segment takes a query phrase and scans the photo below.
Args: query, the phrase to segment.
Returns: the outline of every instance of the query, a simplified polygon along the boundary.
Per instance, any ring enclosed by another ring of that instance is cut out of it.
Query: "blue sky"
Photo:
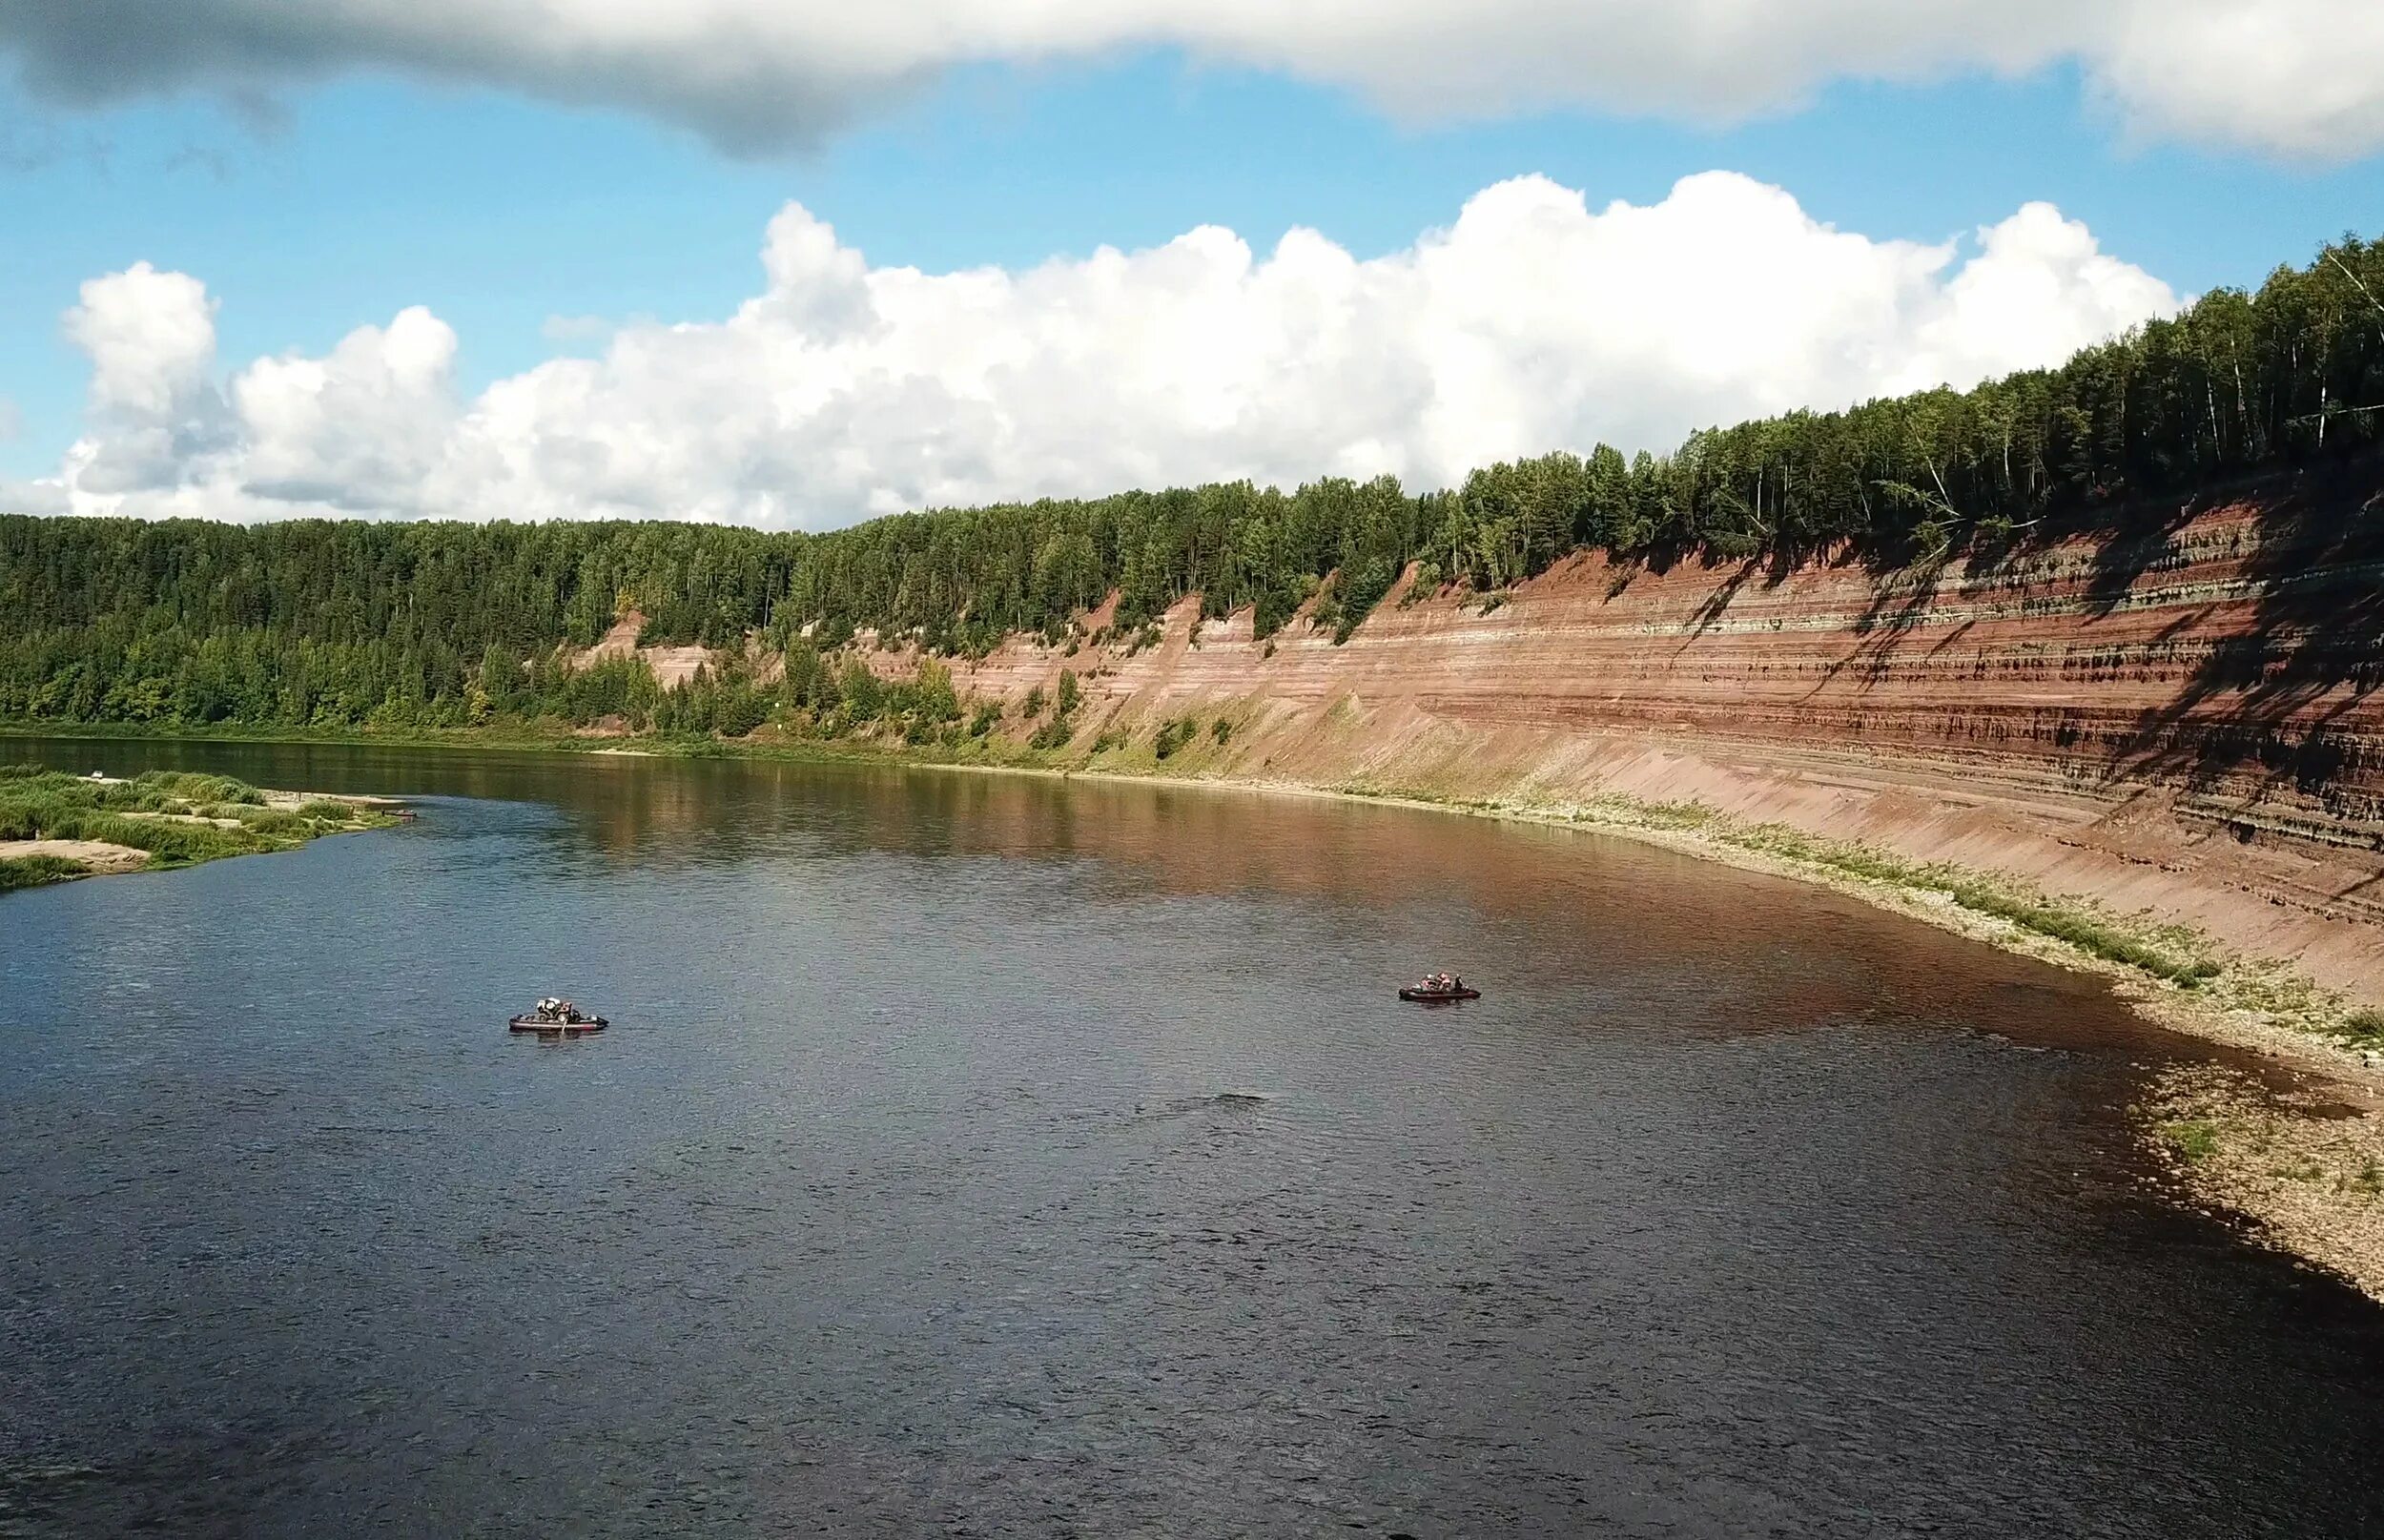
[[[964,66],[872,108],[812,149],[730,154],[680,123],[613,106],[559,106],[495,85],[432,85],[370,71],[282,90],[261,113],[185,91],[77,109],[12,90],[0,110],[0,397],[15,404],[15,435],[0,446],[0,477],[41,477],[83,428],[88,361],[59,325],[81,281],[142,261],[196,277],[215,298],[219,372],[266,354],[323,354],[354,328],[423,305],[457,335],[452,385],[459,398],[584,344],[550,334],[550,317],[712,321],[758,292],[763,229],[785,202],[798,200],[876,267],[1024,267],[1109,246],[1144,249],[1205,223],[1230,226],[1263,253],[1290,226],[1312,226],[1361,259],[1405,250],[1487,186],[1533,172],[1605,203],[1658,204],[1679,177],[1720,168],[1785,190],[1814,220],[1878,240],[1946,241],[2044,199],[2090,229],[2101,249],[2185,294],[2257,279],[2349,227],[2375,231],[2384,203],[2384,157],[2360,154],[2319,164],[2131,133],[2062,62],[2011,80],[1972,73],[1926,84],[1830,83],[1807,105],[1720,129],[1575,105],[1434,123],[1399,121],[1346,88],[1243,67],[1205,65],[1165,50],[1061,64]]]

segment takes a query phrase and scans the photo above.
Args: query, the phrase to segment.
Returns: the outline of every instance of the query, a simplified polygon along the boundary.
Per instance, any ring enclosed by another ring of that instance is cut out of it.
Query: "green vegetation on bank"
[[[0,841],[87,841],[145,852],[149,869],[185,866],[222,857],[289,849],[322,834],[386,825],[389,816],[344,801],[319,798],[295,807],[272,807],[265,792],[227,776],[156,770],[122,781],[87,779],[25,764],[0,766]],[[78,861],[49,852],[0,858],[0,889],[24,887],[87,874],[90,869]]]
[[[0,857],[0,892],[47,884],[88,874],[89,869],[80,863],[54,856],[41,855],[27,857]]]
[[[1469,589],[1489,608],[1510,586],[1575,550],[1600,549],[1632,564],[1798,553],[1846,541],[1882,566],[2007,548],[2062,529],[2134,530],[2156,506],[2243,477],[2333,464],[2371,450],[2384,432],[2384,243],[2349,238],[2250,292],[2216,290],[2187,311],[2050,368],[1824,413],[1805,412],[1696,433],[1671,454],[1626,456],[1608,446],[1482,468],[1454,489],[1413,496],[1392,481],[1321,480],[1288,493],[1243,483],[904,515],[816,536],[679,524],[386,524],[317,520],[267,525],[0,517],[0,721],[351,728],[462,727],[530,718],[733,737],[784,714],[867,720],[866,689],[828,661],[858,628],[917,640],[931,652],[978,653],[1013,631],[1066,638],[1077,617],[1116,590],[1113,639],[1150,641],[1152,617],[1195,591],[1211,617],[1249,605],[1264,638],[1302,606],[1345,640],[1412,561],[1427,581]],[[632,610],[647,616],[646,640],[725,647],[747,659],[670,691],[633,659],[572,668],[557,648],[589,644]]]
[[[2115,915],[2086,899],[2045,895],[2006,875],[1945,864],[1912,861],[1867,845],[1821,838],[1782,824],[1740,824],[1706,805],[1689,801],[1653,802],[1611,792],[1577,801],[1449,796],[1430,789],[1365,780],[1332,788],[1339,794],[1437,805],[1482,815],[1579,824],[1632,834],[1685,836],[1698,846],[1757,855],[1812,880],[1859,892],[1931,895],[2086,959],[2110,964],[2191,995],[2211,1010],[2372,1053],[2384,1053],[2384,1014],[2318,985],[2290,962],[2230,955],[2189,927],[2156,923],[2144,915]]]
[[[1858,843],[1824,839],[1781,824],[1741,825],[1710,809],[1693,802],[1651,803],[1607,794],[1561,811],[1563,817],[1607,827],[1691,834],[1699,841],[1778,859],[1807,875],[1902,893],[1939,895],[1962,909],[2065,947],[2081,956],[2119,966],[2193,995],[2219,1012],[2325,1039],[2351,1050],[2384,1051],[2384,1014],[2319,986],[2290,962],[2227,955],[2207,936],[2186,926],[2153,922],[2143,915],[2114,915],[2086,900],[2038,893],[2008,876],[1942,863],[1919,863]],[[1502,811],[1499,804],[1476,803],[1483,811]]]
[[[2159,1125],[2159,1131],[2181,1159],[2189,1163],[2197,1163],[2209,1159],[2217,1153],[2220,1145],[2219,1128],[2214,1120],[2204,1118],[2172,1119]]]
[[[2195,988],[2220,974],[2220,966],[2206,956],[2188,955],[2182,949],[2164,947],[2084,909],[2009,891],[1954,866],[1912,862],[1867,846],[1822,840],[1784,825],[1772,824],[1747,829],[1723,828],[1714,831],[1716,838],[1739,848],[1784,856],[1794,861],[1910,890],[1941,893],[1962,907],[2064,942],[2091,956],[2127,966],[2187,988]]]

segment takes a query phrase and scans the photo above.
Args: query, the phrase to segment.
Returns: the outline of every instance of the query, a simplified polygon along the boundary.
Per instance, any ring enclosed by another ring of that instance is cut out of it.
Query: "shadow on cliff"
[[[1763,565],[1761,557],[1751,557],[1740,560],[1731,573],[1695,611],[1680,649],[1684,650],[1720,621],[1739,592]]]
[[[1931,553],[1908,543],[1878,543],[1842,554],[1871,573],[1871,603],[1851,624],[1856,647],[1829,668],[1807,698],[1852,679],[1874,686],[1895,671],[1915,630],[1944,620],[1942,580],[1955,560],[1966,561],[1965,579],[2028,586],[2030,561],[2078,540],[2092,543],[2083,586],[2086,626],[2118,613],[2149,581],[2209,562],[2212,552],[2195,548],[2189,526],[2220,508],[2249,505],[2255,513],[2239,579],[2252,595],[2250,625],[2216,639],[2164,708],[2145,712],[2109,750],[2114,768],[2207,791],[2228,782],[2260,796],[2288,785],[2304,795],[2323,795],[2353,778],[2384,770],[2384,748],[2348,730],[2344,719],[2364,709],[2384,679],[2384,457],[2368,455],[2355,462],[2206,492],[2191,500],[2146,502],[2114,524],[2112,509],[2077,512],[2016,531],[2002,542]],[[2236,591],[2217,591],[2161,629],[2152,646],[2189,648],[2241,603]],[[1925,655],[1937,659],[1975,623],[1967,619]],[[2060,730],[2080,735],[2090,728],[2082,720]]]
[[[2089,620],[2099,620],[2118,610],[2141,580],[2159,571],[2183,566],[2190,560],[2177,538],[2196,518],[2233,500],[2229,498],[2205,496],[2169,504],[2149,504],[2138,510],[2122,525],[2108,530],[2098,545],[2086,590]]]
[[[1905,637],[1930,621],[1940,599],[1939,585],[1958,553],[1946,548],[1929,552],[1907,541],[1884,542],[1843,552],[1831,565],[1860,565],[1869,572],[1872,598],[1864,610],[1849,626],[1858,640],[1850,655],[1832,664],[1805,699],[1810,700],[1853,672],[1867,688],[1890,675]]]
[[[2254,547],[2243,564],[2242,578],[2254,594],[2249,626],[2215,640],[2168,706],[2145,713],[2115,757],[2120,768],[2205,791],[2227,786],[2259,798],[2283,790],[2330,800],[2375,772],[2383,754],[2346,720],[2364,708],[2384,678],[2384,466],[2372,457],[2353,464],[2312,470],[2227,502],[2248,502],[2256,509]],[[2186,557],[2175,548],[2176,524],[2127,532],[2106,544],[2093,585],[2099,617],[2117,607],[2145,574]]]

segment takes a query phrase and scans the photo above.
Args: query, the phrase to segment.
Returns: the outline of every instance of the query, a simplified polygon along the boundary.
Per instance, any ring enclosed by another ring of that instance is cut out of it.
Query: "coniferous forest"
[[[783,704],[823,712],[874,688],[819,658],[858,628],[916,637],[935,652],[981,651],[1016,629],[1058,635],[1114,587],[1120,626],[1136,626],[1194,591],[1212,616],[1251,605],[1262,636],[1313,598],[1318,620],[1345,639],[1412,560],[1424,580],[1495,592],[1584,547],[1655,563],[1794,555],[1850,544],[1875,565],[1901,566],[2094,528],[2124,529],[2146,506],[2258,476],[2351,461],[2384,439],[2384,242],[2346,237],[2305,267],[2279,269],[2255,294],[2229,289],[2056,367],[1987,382],[1698,432],[1669,455],[1561,452],[1476,470],[1460,488],[1411,495],[1393,481],[1322,480],[1288,493],[1241,483],[902,515],[820,535],[669,523],[212,523],[0,516],[0,721],[336,728],[467,725],[500,719],[623,717],[641,728],[746,732]],[[631,609],[647,617],[646,641],[732,645],[752,634],[790,656],[783,686],[710,678],[666,694],[635,662],[566,668],[557,647],[587,645]]]

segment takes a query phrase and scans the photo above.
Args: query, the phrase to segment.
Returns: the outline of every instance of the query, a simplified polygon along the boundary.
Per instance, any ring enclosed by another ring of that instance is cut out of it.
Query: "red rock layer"
[[[1342,647],[1300,620],[1273,640],[1254,642],[1248,612],[1196,625],[1196,600],[1169,612],[1157,647],[1084,646],[1072,654],[1019,638],[955,675],[963,691],[1016,699],[1073,668],[1087,693],[1078,733],[1147,732],[1178,714],[1233,721],[1231,746],[1194,757],[1202,770],[1323,785],[1358,783],[1464,795],[1690,799],[1928,858],[2005,871],[2050,890],[2194,925],[2245,951],[2295,956],[2328,982],[2384,996],[2384,892],[2371,898],[2384,829],[2384,544],[2363,531],[2384,514],[2339,488],[2253,497],[2118,540],[2069,539],[2010,557],[1924,570],[1873,571],[1843,553],[1783,567],[1757,563],[1647,569],[1577,557],[1497,601],[1395,591]]]

